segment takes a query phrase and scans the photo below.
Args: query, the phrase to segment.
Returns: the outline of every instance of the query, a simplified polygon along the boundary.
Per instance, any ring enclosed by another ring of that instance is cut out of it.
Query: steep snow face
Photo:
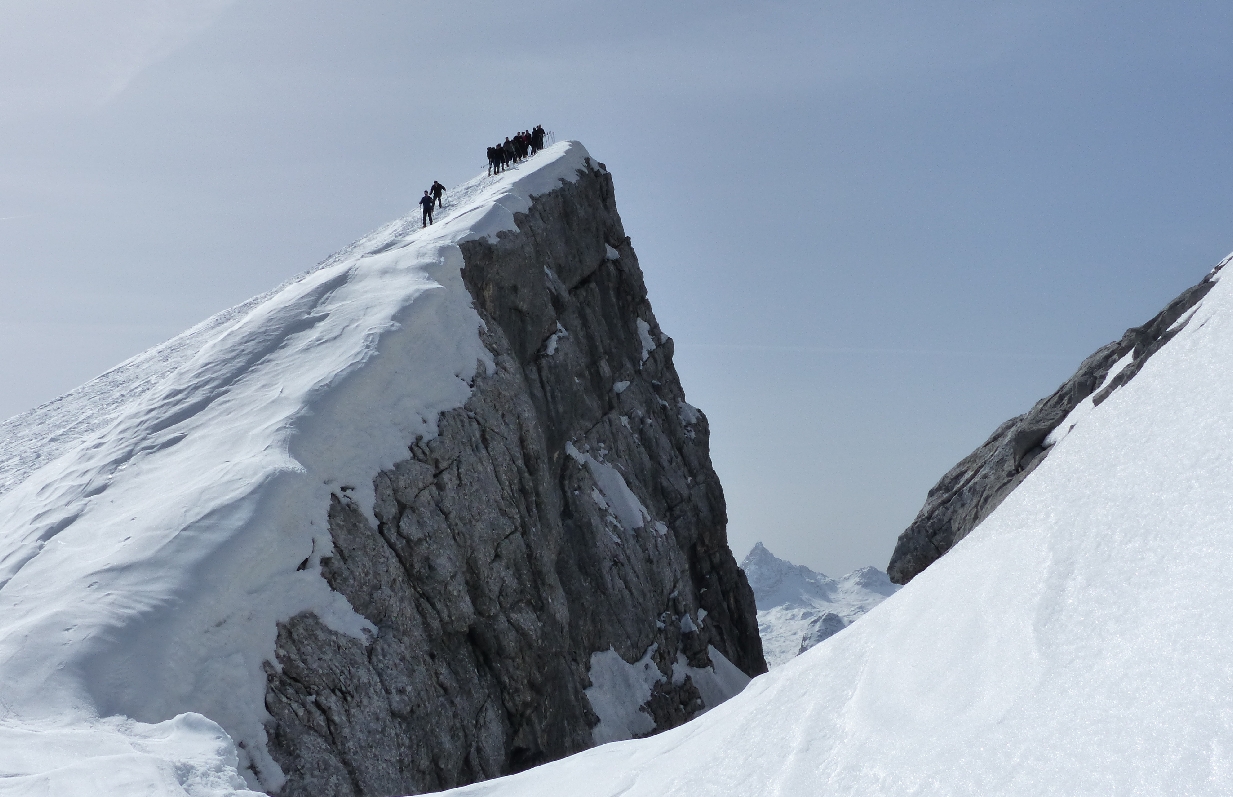
[[[1214,286],[1224,262],[1198,283],[1182,292],[1146,324],[1128,329],[1119,340],[1106,344],[1085,359],[1074,374],[1049,395],[1036,402],[1029,411],[1001,424],[983,444],[950,469],[928,492],[924,506],[897,541],[886,571],[894,583],[905,584],[935,561],[985,519],[1051,452],[1056,444],[1089,411],[1136,376],[1147,362],[1194,319],[1197,306]]]
[[[453,792],[459,795],[748,795],[814,794],[919,795],[1230,794],[1233,790],[1233,607],[1233,540],[1233,284],[1219,279],[1185,328],[1148,360],[1138,374],[1074,424],[1035,471],[972,534],[850,629],[754,681],[743,693],[694,722],[656,737],[607,745],[533,771]]]
[[[336,631],[364,640],[374,629],[320,577],[319,562],[332,548],[321,514],[332,493],[346,493],[371,516],[374,473],[406,457],[407,441],[435,436],[438,413],[464,405],[477,369],[491,370],[491,356],[479,339],[480,320],[462,281],[459,243],[514,228],[513,215],[582,169],[589,155],[577,142],[563,142],[500,176],[478,178],[454,190],[437,224],[421,231],[412,216],[387,226],[284,287],[221,315],[45,407],[11,420],[0,431],[0,767],[6,787],[33,793],[228,794],[248,783],[277,788],[282,774],[265,750],[263,662],[274,661],[276,623],[310,610]]]
[[[834,635],[898,590],[885,573],[873,567],[861,568],[836,580],[776,557],[759,541],[741,563],[753,590],[758,610],[758,623],[768,667],[777,667]]]

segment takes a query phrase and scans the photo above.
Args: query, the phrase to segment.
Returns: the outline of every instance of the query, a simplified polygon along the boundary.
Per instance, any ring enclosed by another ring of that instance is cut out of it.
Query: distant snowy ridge
[[[694,721],[653,738],[609,744],[528,772],[450,792],[461,797],[528,797],[546,794],[586,794],[594,797],[779,797],[799,794],[1039,797],[1043,795],[1229,795],[1233,790],[1233,584],[1224,574],[1233,570],[1233,285],[1217,274],[1188,321],[1139,370],[1050,447],[1050,454],[971,533],[868,615],[834,638],[754,680],[741,694]]]
[[[0,435],[0,789],[35,794],[231,794],[245,791],[241,775],[277,789],[280,770],[266,752],[263,709],[267,662],[273,661],[276,623],[308,611],[339,632],[363,639],[374,631],[320,576],[318,565],[332,541],[313,511],[338,494],[372,514],[372,474],[405,457],[407,441],[435,435],[438,413],[463,406],[478,368],[492,371],[491,356],[479,338],[480,321],[461,278],[459,243],[514,229],[514,214],[587,167],[589,154],[576,142],[562,142],[537,155],[531,167],[478,178],[452,191],[437,224],[420,231],[417,214],[392,223],[283,287],[214,318],[62,398],[3,424]]]
[[[836,580],[776,557],[759,542],[753,548],[741,564],[753,590],[758,609],[758,621],[767,663],[772,668],[783,664],[843,629],[898,590],[885,573],[873,567],[861,568]]]

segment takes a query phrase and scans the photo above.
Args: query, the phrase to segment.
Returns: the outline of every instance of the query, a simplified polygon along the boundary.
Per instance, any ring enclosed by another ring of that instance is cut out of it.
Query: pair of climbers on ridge
[[[426,227],[433,222],[433,211],[435,207],[443,207],[442,196],[445,192],[445,188],[439,181],[435,181],[430,189],[424,191],[424,195],[419,202],[422,208],[422,227]]]

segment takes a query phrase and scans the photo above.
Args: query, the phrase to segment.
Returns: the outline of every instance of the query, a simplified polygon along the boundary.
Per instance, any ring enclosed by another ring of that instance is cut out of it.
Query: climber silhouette
[[[419,203],[422,207],[422,227],[425,227],[432,223],[432,217],[434,205],[434,199],[430,195],[428,190],[424,190],[424,194]]]

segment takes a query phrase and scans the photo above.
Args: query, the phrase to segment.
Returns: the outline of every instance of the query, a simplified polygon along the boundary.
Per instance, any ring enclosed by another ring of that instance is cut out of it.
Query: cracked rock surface
[[[658,329],[635,255],[617,214],[611,176],[596,163],[576,180],[536,199],[527,213],[515,216],[519,231],[464,244],[464,278],[486,327],[482,337],[495,359],[495,371],[478,370],[467,405],[441,415],[436,438],[408,441],[408,458],[374,477],[376,526],[342,493],[327,507],[334,554],[321,562],[324,576],[379,632],[366,642],[332,631],[310,613],[279,625],[276,666],[268,666],[269,750],[288,778],[279,794],[327,797],[409,794],[443,789],[516,771],[590,747],[597,718],[585,693],[592,654],[610,650],[635,663],[656,645],[653,660],[664,676],[642,710],[655,720],[654,733],[687,721],[704,707],[692,679],[672,679],[673,663],[709,668],[712,647],[750,677],[765,671],[752,593],[726,543],[724,494],[709,459],[707,418],[687,403],[672,363],[673,343]]]
[[[1210,291],[1224,263],[1220,264],[1199,283],[1186,290],[1146,324],[1127,330],[1120,340],[1107,344],[1085,359],[1075,374],[1049,396],[1037,402],[1028,412],[1004,422],[984,444],[957,464],[929,491],[924,507],[899,538],[886,571],[894,583],[905,584],[948,551],[990,514],[1050,453],[1045,440],[1080,403],[1090,396],[1096,406],[1137,374],[1147,360],[1188,323],[1187,313]],[[1127,356],[1131,359],[1106,382],[1111,370]]]

